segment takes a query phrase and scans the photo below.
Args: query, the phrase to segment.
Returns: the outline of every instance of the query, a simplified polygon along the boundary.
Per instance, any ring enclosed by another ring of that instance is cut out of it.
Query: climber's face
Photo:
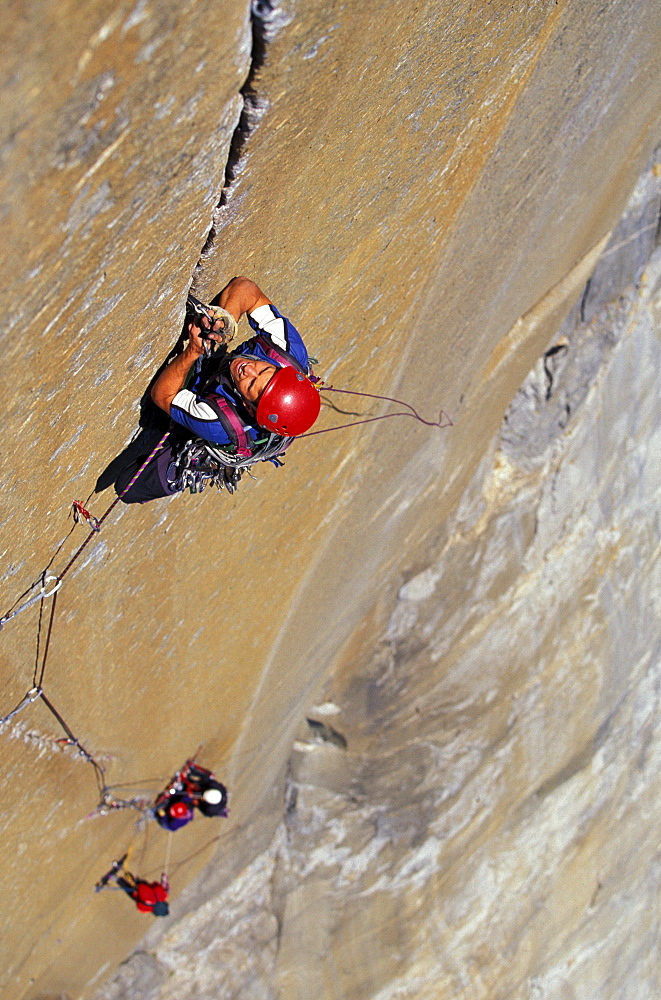
[[[262,393],[277,370],[275,366],[259,359],[239,357],[232,360],[230,364],[230,373],[235,386],[246,401],[256,405]]]

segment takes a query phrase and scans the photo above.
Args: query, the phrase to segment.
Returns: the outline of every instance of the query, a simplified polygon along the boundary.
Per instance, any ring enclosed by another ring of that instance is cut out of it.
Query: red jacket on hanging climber
[[[160,882],[151,882],[135,877],[129,871],[124,870],[123,875],[116,877],[116,884],[133,899],[139,911],[151,913],[155,916],[167,916],[169,912],[168,898],[169,884],[166,873],[162,874]]]

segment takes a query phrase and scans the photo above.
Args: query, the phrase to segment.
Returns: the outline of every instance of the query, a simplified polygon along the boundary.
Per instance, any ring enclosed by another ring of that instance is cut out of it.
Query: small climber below
[[[193,307],[187,315],[185,330],[188,340],[179,354],[162,370],[151,387],[151,398],[177,425],[167,444],[121,498],[126,503],[143,502],[187,489],[197,492],[210,482],[233,493],[244,469],[261,460],[279,464],[278,458],[295,438],[310,428],[320,412],[320,395],[311,372],[307,350],[298,331],[251,279],[235,276],[218,296],[217,306],[205,306],[190,297]],[[225,344],[233,337],[238,320],[245,313],[254,335],[229,354],[220,349],[215,354],[209,352],[210,343]],[[114,485],[119,495],[130,484],[142,456],[118,476]]]
[[[193,801],[188,795],[179,793],[169,794],[165,793],[157,802],[154,808],[154,817],[159,825],[168,831],[173,832],[188,824],[194,818]]]
[[[228,792],[224,785],[218,781],[213,773],[200,765],[196,764],[194,760],[189,760],[180,771],[175,774],[164,790],[157,796],[153,809],[153,815],[159,825],[171,832],[181,828],[193,819],[195,807],[206,817],[227,817]]]
[[[116,884],[133,899],[139,911],[150,913],[155,916],[167,916],[169,912],[168,898],[169,886],[167,875],[163,873],[159,882],[150,882],[136,877],[125,868],[122,875],[117,875]]]
[[[130,849],[121,858],[113,862],[110,869],[100,878],[95,887],[95,892],[113,888],[112,882],[132,898],[141,912],[150,912],[155,916],[167,916],[169,912],[168,902],[169,884],[167,873],[163,873],[159,882],[149,882],[133,875],[126,866]]]

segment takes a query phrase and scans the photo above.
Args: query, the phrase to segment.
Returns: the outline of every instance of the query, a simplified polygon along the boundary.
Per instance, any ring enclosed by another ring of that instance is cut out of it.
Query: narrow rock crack
[[[283,12],[281,5],[273,0],[252,0],[250,10],[252,41],[250,66],[246,80],[240,90],[243,106],[238,122],[231,139],[220,197],[212,216],[212,223],[207,235],[194,271],[192,287],[193,291],[204,270],[204,263],[214,250],[218,233],[222,225],[224,210],[231,196],[232,187],[241,170],[246,143],[256,130],[269,105],[268,100],[257,92],[256,81],[259,72],[266,60],[269,43],[275,35],[290,20]]]

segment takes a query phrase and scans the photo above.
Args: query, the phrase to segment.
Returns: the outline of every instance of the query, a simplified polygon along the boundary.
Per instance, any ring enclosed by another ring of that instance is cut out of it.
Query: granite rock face
[[[661,424],[658,373],[661,356],[661,251],[654,251],[643,269],[636,240],[624,245],[620,234],[659,210],[659,182],[648,169],[585,291],[610,287],[624,275],[635,280],[582,321],[581,302],[523,384],[452,517],[445,521],[431,560],[401,585],[379,643],[371,633],[345,659],[301,729],[290,759],[282,824],[268,850],[223,893],[165,934],[153,953],[163,984],[153,997],[236,996],[255,998],[377,997],[381,1000],[439,997],[652,998],[659,992],[658,915],[659,705],[661,680],[660,595]],[[99,1000],[121,1000],[138,994],[130,963],[99,995]]]
[[[3,726],[3,881],[2,990],[10,1000],[89,996],[128,997],[537,997],[654,996],[656,992],[656,696],[658,596],[658,159],[649,161],[661,132],[661,51],[657,11],[648,2],[503,3],[222,2],[73,4],[42,0],[3,12],[2,332],[6,446],[0,462],[3,612],[47,566],[59,573],[86,533],[66,519],[72,499],[86,500],[100,472],[137,429],[147,382],[179,336],[187,287],[208,298],[237,272],[252,275],[303,332],[323,376],[340,387],[399,396],[433,418],[443,406],[455,423],[443,432],[400,419],[300,442],[288,452],[285,470],[264,469],[234,497],[194,496],[113,512],[59,592],[43,689],[116,789],[154,792],[194,752],[230,786],[229,822],[199,820],[168,841],[153,824],[140,831],[130,810],[88,819],[99,799],[94,772],[39,700]],[[35,607],[7,623],[0,636],[3,715],[29,690],[44,647],[47,618]],[[138,872],[156,878],[166,863],[173,885],[172,917],[151,924],[118,893],[92,893],[96,878],[131,845]],[[361,399],[345,408],[369,416],[383,411]],[[97,517],[113,499],[105,493],[88,501]]]

